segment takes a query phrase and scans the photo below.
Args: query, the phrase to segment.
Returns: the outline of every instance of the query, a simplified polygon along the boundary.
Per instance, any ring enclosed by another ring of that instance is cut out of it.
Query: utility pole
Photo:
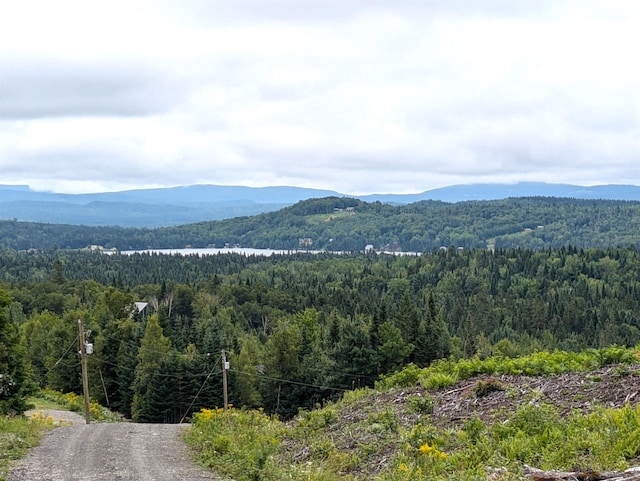
[[[223,393],[224,411],[228,410],[228,400],[227,379],[227,369],[229,368],[229,364],[226,360],[226,355],[225,350],[222,350],[222,364],[223,386]]]
[[[86,424],[90,424],[90,412],[89,389],[88,384],[87,361],[87,351],[84,327],[81,320],[78,320],[79,332],[80,354],[81,360],[83,389],[85,412],[85,416]]]

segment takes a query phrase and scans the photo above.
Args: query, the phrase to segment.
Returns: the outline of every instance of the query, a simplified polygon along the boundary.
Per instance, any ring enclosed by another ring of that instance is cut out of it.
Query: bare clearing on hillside
[[[398,423],[391,431],[403,429],[409,431],[418,424],[434,426],[436,430],[462,427],[467,420],[478,417],[487,425],[504,421],[520,407],[527,404],[544,404],[554,406],[563,417],[578,410],[587,414],[598,407],[617,408],[640,402],[640,365],[619,365],[602,368],[594,371],[545,377],[534,377],[507,375],[481,376],[458,382],[454,385],[436,390],[427,390],[419,386],[370,394],[335,410],[337,418],[326,424],[323,434],[339,451],[357,451],[367,460],[354,466],[348,471],[359,479],[372,479],[390,463],[403,446],[400,436],[388,436],[385,432],[385,423]],[[282,462],[305,462],[318,447],[311,436],[306,444],[304,439],[293,439],[288,443]],[[430,412],[421,411],[415,407],[420,405],[422,400],[429,400]]]

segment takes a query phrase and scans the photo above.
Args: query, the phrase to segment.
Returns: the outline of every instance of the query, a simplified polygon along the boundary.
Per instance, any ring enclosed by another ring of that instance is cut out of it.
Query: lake
[[[202,256],[224,254],[238,254],[246,256],[261,255],[259,256],[285,255],[301,253],[314,254],[318,254],[323,253],[339,255],[345,254],[345,251],[330,251],[318,250],[296,249],[260,249],[250,248],[235,247],[231,248],[192,248],[170,249],[154,249],[132,250],[121,251],[120,254],[129,255],[138,253],[151,254],[176,255],[186,256],[193,255]],[[382,254],[401,255],[412,255],[414,256],[422,254],[415,252],[382,252]]]
[[[139,253],[173,255],[180,255],[185,256],[194,255],[203,256],[207,255],[230,254],[238,254],[247,256],[258,255],[264,256],[292,254],[299,253],[307,253],[314,254],[323,253],[327,251],[301,250],[258,249],[250,248],[232,247],[234,248],[192,248],[170,249],[154,249],[134,250],[120,251],[121,254],[129,255]],[[342,252],[330,252],[334,254],[342,254]]]

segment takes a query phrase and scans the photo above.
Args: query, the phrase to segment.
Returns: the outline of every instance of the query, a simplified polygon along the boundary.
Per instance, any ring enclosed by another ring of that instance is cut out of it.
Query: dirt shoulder
[[[185,426],[129,423],[85,424],[80,423],[56,428],[43,438],[41,443],[9,473],[8,481],[90,481],[97,480],[146,481],[172,481],[219,480],[213,474],[196,465],[191,459],[189,454],[181,439],[181,432]]]
[[[44,419],[51,418],[56,425],[69,425],[86,424],[84,416],[72,411],[52,409],[34,409],[25,412],[26,417],[36,416]]]

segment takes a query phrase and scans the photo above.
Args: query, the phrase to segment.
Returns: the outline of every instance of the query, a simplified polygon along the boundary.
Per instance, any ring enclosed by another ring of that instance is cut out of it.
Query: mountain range
[[[426,200],[433,200],[452,203],[479,200],[492,200],[521,197],[546,197],[640,201],[640,186],[628,185],[616,185],[581,186],[575,185],[525,182],[512,184],[477,184],[457,185],[430,190],[415,194],[376,194],[359,196],[343,194],[334,191],[282,186],[256,188],[239,186],[199,185],[85,194],[65,194],[36,191],[21,185],[0,185],[0,220],[14,219],[20,221],[96,226],[145,227],[151,228],[254,215],[278,210],[303,200],[333,196],[357,198],[364,201],[403,205]]]

